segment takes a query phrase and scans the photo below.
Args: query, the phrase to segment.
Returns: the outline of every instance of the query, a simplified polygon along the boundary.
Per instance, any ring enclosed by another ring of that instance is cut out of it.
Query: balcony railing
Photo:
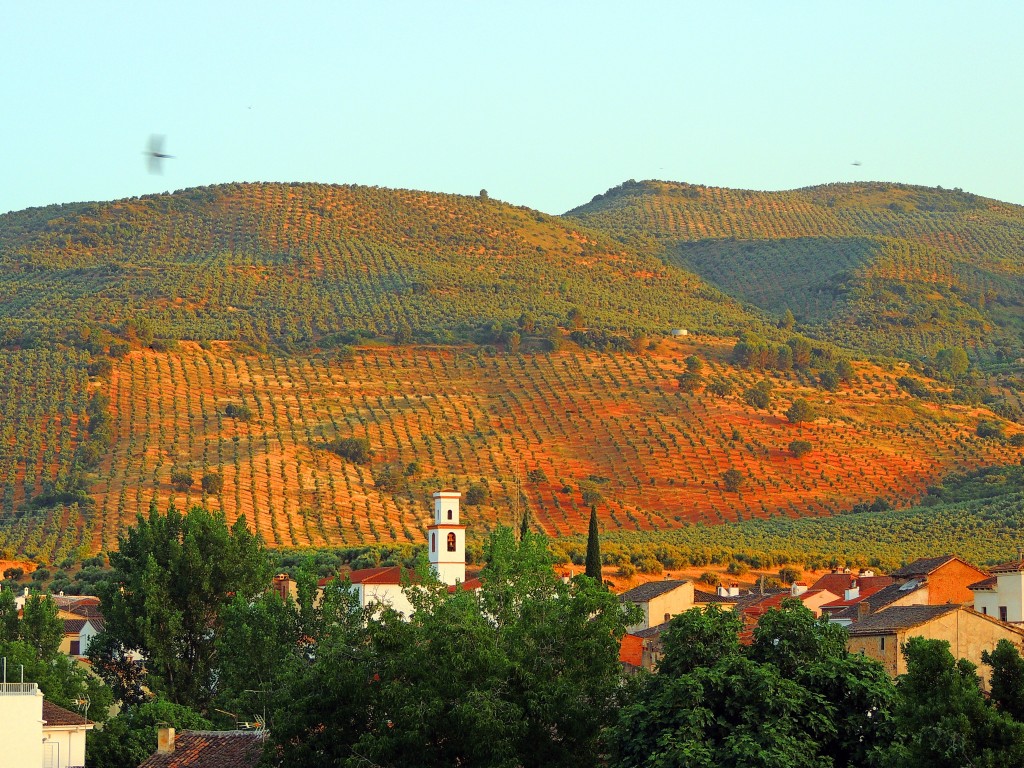
[[[34,682],[19,683],[0,683],[0,695],[35,695],[38,691],[38,685]]]

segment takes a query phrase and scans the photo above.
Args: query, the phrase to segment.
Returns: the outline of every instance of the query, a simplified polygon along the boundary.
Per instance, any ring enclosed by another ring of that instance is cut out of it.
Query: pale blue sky
[[[1024,5],[1014,2],[615,2],[218,2],[12,2],[0,5],[0,212],[59,202],[101,200],[231,181],[308,181],[363,184],[473,194],[486,187],[494,198],[558,214],[625,180],[652,178],[753,189],[780,189],[862,179],[954,187],[1023,204]],[[159,176],[147,173],[142,153],[151,133],[166,135],[165,151],[176,156]]]

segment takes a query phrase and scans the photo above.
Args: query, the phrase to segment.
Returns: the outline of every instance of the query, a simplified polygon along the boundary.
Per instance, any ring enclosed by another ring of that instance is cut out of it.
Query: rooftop
[[[259,731],[184,731],[174,737],[174,751],[154,754],[141,764],[139,768],[255,768],[260,762],[264,742],[263,733]]]
[[[944,565],[955,560],[959,560],[964,563],[960,558],[954,555],[945,555],[943,556],[928,558],[921,558],[910,563],[892,572],[891,575],[896,578],[909,578],[928,575]]]
[[[54,727],[67,726],[87,726],[91,727],[93,723],[80,714],[66,709],[44,699],[43,702],[43,718],[46,726]]]
[[[667,579],[665,580],[648,582],[637,586],[619,595],[621,601],[626,601],[635,603],[648,601],[654,598],[672,591],[690,582],[687,580],[673,580]]]
[[[947,604],[945,605],[928,605],[894,606],[870,615],[851,625],[849,632],[851,636],[885,634],[892,634],[924,624],[947,614],[961,609],[961,605]]]

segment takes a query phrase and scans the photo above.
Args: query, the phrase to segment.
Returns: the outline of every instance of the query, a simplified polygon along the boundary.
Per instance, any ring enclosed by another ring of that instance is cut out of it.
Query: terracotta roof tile
[[[88,720],[80,714],[71,711],[57,705],[44,698],[43,703],[43,718],[46,726],[61,726],[92,725],[92,721]]]
[[[262,733],[255,731],[184,731],[175,736],[175,746],[174,751],[166,754],[154,754],[141,764],[139,768],[255,768],[259,763],[262,755],[263,741]]]

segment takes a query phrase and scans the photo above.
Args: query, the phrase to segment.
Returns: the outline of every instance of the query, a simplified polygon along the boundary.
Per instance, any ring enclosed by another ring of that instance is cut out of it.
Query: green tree
[[[695,374],[701,374],[703,367],[703,363],[700,358],[694,355],[690,355],[684,359],[684,363],[688,372]]]
[[[35,649],[37,656],[45,662],[57,656],[64,635],[63,621],[59,618],[57,606],[49,595],[30,595],[24,603],[19,631],[20,639]]]
[[[474,482],[469,485],[465,499],[467,506],[479,506],[485,502],[489,494],[488,489],[486,484],[482,482]]]
[[[960,768],[967,766],[1024,765],[1024,725],[989,704],[983,696],[975,666],[964,659],[956,660],[950,652],[949,642],[913,637],[902,647],[908,670],[896,683],[899,696],[895,711],[896,734],[888,758],[889,764],[901,768],[932,765],[936,768]]]
[[[744,401],[751,407],[766,410],[770,408],[772,400],[772,394],[773,388],[771,382],[767,380],[762,380],[755,385],[745,390],[743,394]]]
[[[596,506],[591,506],[588,533],[585,567],[585,574],[600,584],[603,584],[601,549]]]
[[[201,486],[205,494],[214,495],[218,495],[222,492],[224,483],[221,473],[209,472],[204,474],[201,480]]]
[[[812,450],[812,445],[809,441],[803,440],[794,440],[789,443],[788,448],[791,454],[796,458],[801,458]]]
[[[734,469],[729,469],[724,472],[722,476],[724,489],[728,492],[734,493],[739,491],[746,481],[746,476],[738,470]]]
[[[689,393],[695,393],[705,386],[705,378],[698,373],[688,371],[677,376],[677,380],[680,390]]]
[[[796,424],[809,421],[813,421],[817,416],[814,408],[805,398],[796,398],[786,413],[787,419],[792,423]]]
[[[619,673],[618,646],[626,621],[636,617],[623,612],[617,597],[587,578],[565,583],[553,572],[546,537],[530,533],[520,542],[510,528],[499,528],[487,542],[481,589],[449,591],[423,573],[420,585],[406,589],[416,611],[404,619],[384,608],[373,622],[350,609],[336,623],[324,621],[314,638],[315,652],[294,655],[303,660],[284,683],[270,736],[284,765],[418,765],[568,766],[598,764],[599,735],[612,722],[625,694]]]
[[[19,618],[15,595],[11,589],[0,588],[0,642],[12,642],[19,639]]]
[[[1006,713],[1019,722],[1024,722],[1024,663],[1018,650],[1009,640],[1001,639],[992,652],[982,651],[982,662],[992,667],[990,682],[990,699],[999,711]]]
[[[8,680],[11,680],[12,670],[23,672],[25,682],[36,682],[48,701],[75,711],[82,711],[79,702],[86,700],[90,701],[89,718],[100,723],[107,718],[113,698],[109,689],[97,678],[86,671],[78,662],[59,652],[55,652],[48,658],[42,658],[36,646],[22,640],[0,642],[0,657],[7,658]]]
[[[339,438],[329,443],[328,449],[350,462],[356,464],[366,464],[370,459],[371,454],[369,441],[365,438],[350,437],[348,438]]]
[[[118,536],[118,549],[110,554],[111,578],[101,589],[107,632],[124,647],[138,649],[147,659],[150,687],[174,702],[205,712],[212,698],[215,681],[215,637],[220,628],[222,610],[234,598],[252,599],[266,589],[270,575],[261,541],[249,531],[243,515],[229,528],[223,514],[195,506],[183,516],[173,506],[163,515],[153,505],[147,519],[140,515],[136,524]]]
[[[178,492],[186,492],[192,487],[194,480],[192,472],[184,468],[176,467],[171,469],[170,483]]]

